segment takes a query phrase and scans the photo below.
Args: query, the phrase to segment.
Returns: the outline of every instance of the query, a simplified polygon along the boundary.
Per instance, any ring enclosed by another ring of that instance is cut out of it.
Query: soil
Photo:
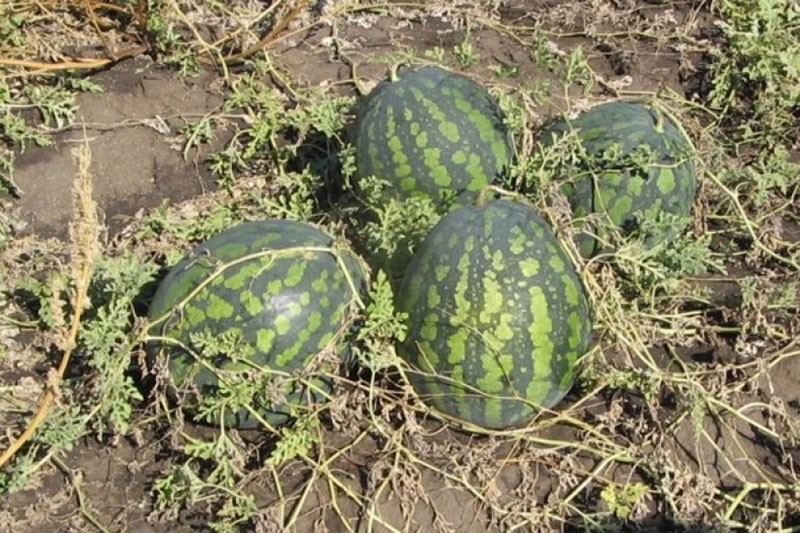
[[[93,155],[94,194],[110,237],[116,234],[137,216],[167,201],[178,204],[215,188],[203,156],[223,147],[230,137],[223,129],[210,144],[184,158],[178,132],[183,125],[219,108],[223,100],[218,73],[208,71],[195,78],[183,78],[148,57],[138,55],[90,76],[105,92],[80,95],[78,121],[55,134],[55,148],[29,148],[17,161],[15,180],[25,194],[11,204],[17,218],[27,223],[21,233],[64,240],[72,213],[70,188],[76,170],[71,148],[88,141]],[[47,466],[35,484],[5,498],[0,504],[0,531],[94,531],[81,512],[80,501],[109,531],[182,532],[207,530],[201,506],[176,516],[154,510],[152,483],[174,460],[163,453],[164,432],[149,428],[137,436],[104,443],[88,437],[61,456],[64,470]],[[381,488],[382,473],[397,458],[384,455],[385,443],[369,437],[333,463],[356,494],[378,494],[369,513],[342,497],[334,501],[324,479],[317,480],[301,507],[296,531],[387,531],[371,518],[377,516],[400,531],[502,532],[510,525],[487,511],[487,504],[432,469],[409,468],[406,475]],[[698,421],[705,433],[698,433],[696,419],[676,417],[665,398],[662,416],[676,422],[668,442],[654,443],[654,453],[695,466],[696,478],[665,480],[673,490],[684,491],[688,507],[695,493],[711,486],[739,486],[742,480],[732,474],[787,483],[786,452],[798,461],[797,451],[776,450],[773,441],[756,427],[737,421],[721,427],[710,416]],[[691,99],[698,88],[692,75],[702,57],[678,52],[651,40],[621,39],[604,41],[587,37],[580,13],[565,14],[556,43],[563,51],[582,46],[593,68],[610,85],[633,91],[670,90]],[[543,506],[564,480],[554,476],[546,465],[567,460],[574,475],[597,468],[598,460],[578,453],[564,458],[530,449],[530,461],[518,465],[519,450],[509,450],[510,443],[479,437],[475,448],[494,457],[494,470],[473,474],[475,484],[489,488],[498,506],[518,506],[521,495]],[[373,24],[338,23],[339,38],[355,47],[350,59],[359,63],[358,75],[368,86],[386,76],[386,65],[367,62],[371,58],[405,45],[424,50],[458,44],[465,35],[438,18],[382,18]],[[276,66],[304,86],[339,86],[343,92],[352,91],[350,66],[335,58],[325,42],[332,30],[323,26],[280,42],[272,51]],[[554,76],[533,61],[525,47],[493,29],[476,29],[472,36],[482,60],[468,72],[477,78],[492,76],[488,66],[503,61],[520,65],[516,82],[521,88]],[[440,428],[439,422],[426,421],[422,435],[406,443],[443,472],[458,471],[472,437]],[[754,404],[779,400],[800,414],[800,358],[792,356],[765,370],[750,392]],[[708,15],[699,16],[690,4],[627,2],[640,8],[638,17],[663,18],[665,23],[688,28],[698,37],[714,23]],[[682,360],[715,365],[727,363],[735,351],[728,339],[718,338],[695,344],[678,355]],[[599,395],[582,407],[602,422],[610,412],[640,413],[647,405],[633,397]],[[560,2],[506,2],[500,18],[505,23],[524,24],[546,8],[558,11]],[[258,506],[265,509],[277,499],[269,470],[255,464],[249,492],[255,494]],[[738,307],[737,283],[700,281],[715,291],[717,304],[728,309]],[[279,474],[290,502],[299,501],[292,488],[306,482],[300,465],[290,465]],[[645,508],[629,526],[638,530],[662,531],[665,523],[657,510]],[[0,370],[3,379],[18,381],[23,376],[44,376],[42,363]],[[540,438],[581,439],[577,431],[556,425]],[[600,506],[598,493],[586,490],[573,503],[589,510]],[[604,478],[622,483],[632,481],[630,468],[603,470]],[[325,440],[332,453],[349,438],[327,427]],[[258,525],[260,531],[276,530],[270,510]],[[542,119],[554,113],[554,108],[537,108]],[[610,20],[605,27],[593,27],[592,32],[616,29]],[[541,508],[527,508],[532,524]],[[620,433],[636,432],[638,428],[620,428]],[[713,525],[696,523],[696,531]],[[260,438],[243,432],[244,440]],[[580,399],[576,392],[565,405]]]
[[[147,57],[138,57],[123,62],[91,78],[105,90],[101,94],[83,93],[78,96],[79,113],[75,122],[55,135],[56,146],[52,148],[33,147],[22,154],[17,161],[15,180],[24,193],[16,206],[30,231],[42,236],[65,237],[72,214],[72,197],[70,193],[76,169],[71,150],[79,143],[88,142],[92,151],[94,196],[110,234],[117,233],[139,211],[157,206],[164,200],[179,202],[195,196],[214,186],[206,165],[195,157],[188,160],[183,157],[178,134],[181,127],[218,108],[223,96],[213,89],[214,78],[210,73],[194,78],[178,78],[173,71],[158,65]],[[211,147],[221,148],[227,140],[223,130]]]

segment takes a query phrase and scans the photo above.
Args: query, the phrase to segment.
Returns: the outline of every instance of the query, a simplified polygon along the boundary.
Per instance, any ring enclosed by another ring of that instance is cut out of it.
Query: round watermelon
[[[674,237],[690,213],[696,190],[692,143],[678,123],[662,110],[643,103],[617,101],[598,105],[572,119],[560,117],[545,127],[538,137],[545,148],[560,142],[559,154],[574,148],[576,157],[564,158],[565,163],[558,171],[564,182],[562,189],[569,201],[576,218],[598,215],[607,217],[610,226],[624,235],[636,232],[642,234],[646,245],[652,246]],[[598,252],[607,236],[599,225],[586,225],[577,238],[582,256],[589,257]],[[670,215],[678,220],[665,224],[658,222],[663,215]],[[575,145],[563,139],[572,134]],[[645,229],[641,226],[643,221],[650,222]]]
[[[546,222],[530,206],[510,200],[493,200],[481,206],[464,206],[443,217],[430,233],[412,259],[398,294],[397,306],[399,311],[407,314],[407,339],[398,346],[398,353],[409,365],[409,379],[422,400],[448,417],[486,428],[506,428],[524,424],[541,408],[552,408],[568,392],[573,382],[577,358],[588,348],[591,326],[590,309],[583,285],[570,259]]]
[[[381,83],[370,92],[359,105],[354,130],[354,142],[356,153],[356,182],[368,176],[374,176],[388,183],[387,194],[394,198],[427,197],[437,202],[463,195],[467,196],[495,181],[496,177],[507,171],[514,155],[513,140],[497,103],[484,87],[465,77],[433,66],[400,68],[395,79]]]
[[[172,268],[157,290],[148,313],[151,324],[149,351],[152,357],[161,351],[167,358],[170,377],[175,390],[196,390],[183,398],[183,408],[196,414],[204,397],[220,394],[219,379],[246,383],[252,395],[247,403],[272,425],[282,425],[295,413],[322,400],[330,389],[330,380],[323,377],[311,378],[311,369],[319,352],[337,346],[337,340],[352,314],[357,293],[364,285],[364,273],[357,258],[349,252],[336,247],[331,236],[306,223],[282,220],[270,220],[240,224],[208,240]],[[203,417],[205,422],[245,428],[258,426],[258,422],[237,399],[228,407]],[[207,348],[209,340],[228,347],[228,351]]]

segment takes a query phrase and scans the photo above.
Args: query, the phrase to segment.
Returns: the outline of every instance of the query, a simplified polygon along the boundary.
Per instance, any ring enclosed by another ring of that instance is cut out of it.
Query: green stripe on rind
[[[433,230],[414,257],[398,294],[398,311],[408,313],[408,340],[398,347],[398,353],[414,368],[423,370],[423,374],[410,373],[411,382],[424,401],[450,416],[489,428],[502,428],[525,423],[536,411],[528,402],[549,408],[559,401],[571,387],[575,360],[588,347],[590,328],[588,302],[577,274],[546,223],[528,206],[506,201],[494,201],[482,207],[463,207],[447,215]],[[426,341],[421,335],[422,321],[433,312],[441,316],[435,342]],[[426,296],[430,286],[436,286],[439,299],[435,308],[428,308]],[[433,245],[440,233],[458,236],[449,246]],[[435,366],[440,378],[431,377],[432,368],[420,359],[422,351],[437,362]],[[526,275],[523,265],[528,259],[541,265],[534,276]],[[519,243],[515,235],[542,235]],[[446,377],[459,376],[465,385],[452,384]],[[575,327],[568,325],[570,315],[581,317]],[[506,260],[499,264],[495,252],[501,253]],[[452,353],[455,345],[466,347],[458,353]],[[551,254],[557,255],[561,261],[550,261]],[[509,250],[509,242],[515,242],[514,253]],[[530,385],[541,380],[541,386]]]
[[[251,361],[258,366],[289,373],[305,368],[317,354],[319,343],[339,331],[347,316],[349,306],[354,297],[332,249],[334,239],[312,226],[294,221],[262,221],[239,225],[207,241],[173,268],[156,292],[148,314],[153,321],[170,312],[169,319],[158,326],[158,334],[177,339],[191,347],[190,336],[208,329],[216,336],[231,330],[239,330],[245,343],[253,352]],[[216,375],[196,362],[194,356],[176,348],[167,348],[172,381],[179,387],[191,378],[207,393],[212,395],[217,385]],[[359,291],[365,276],[356,259],[347,252],[341,252],[349,276]],[[225,414],[226,423],[240,427],[253,427],[257,423],[244,411]],[[286,408],[263,409],[267,422],[278,425],[284,423],[288,417]],[[310,391],[298,386],[296,391],[287,391],[287,405],[298,404]],[[237,311],[231,316],[210,317],[212,307],[228,309],[218,302],[232,303]],[[218,358],[211,362],[216,368],[232,368],[229,358]],[[203,283],[207,284],[179,309],[174,308]],[[259,305],[241,303],[248,293]],[[218,267],[227,265],[223,273],[211,279]],[[326,309],[323,301],[337,302],[334,309]],[[154,344],[149,347],[153,355],[162,347]],[[255,257],[235,263],[249,254]],[[201,320],[186,320],[196,315]],[[230,243],[245,244],[243,248]]]
[[[444,194],[473,194],[507,171],[514,154],[513,141],[510,133],[503,123],[499,107],[486,90],[467,78],[435,67],[401,69],[398,81],[382,83],[362,101],[357,112],[355,136],[357,180],[373,174],[393,185],[386,193],[397,197],[422,196],[437,200]],[[398,138],[408,159],[408,164],[400,165],[391,159],[392,149],[374,150],[375,146],[387,147]],[[405,119],[410,108],[412,117],[409,121]]]

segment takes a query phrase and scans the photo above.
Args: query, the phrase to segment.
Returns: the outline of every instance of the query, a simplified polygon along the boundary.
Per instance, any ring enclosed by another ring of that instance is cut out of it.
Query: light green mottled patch
[[[417,187],[417,182],[415,178],[411,177],[405,177],[400,180],[399,185],[400,189],[406,192],[412,191]]]
[[[421,127],[419,123],[417,122],[412,122],[409,126],[409,131],[411,135],[415,137],[420,133]]]
[[[476,154],[470,153],[468,157],[468,161],[465,169],[468,175],[471,177],[471,181],[469,185],[470,190],[477,190],[487,184],[487,177],[484,173],[481,163],[480,157]]]
[[[503,400],[491,398],[487,398],[484,402],[484,416],[487,424],[494,425],[501,423],[503,420],[502,416],[503,412],[503,405],[509,400]]]
[[[459,243],[459,237],[456,233],[451,233],[450,236],[447,241],[447,246],[450,250],[451,249],[455,248]]]
[[[560,389],[565,391],[570,389],[572,385],[574,377],[574,367],[571,366],[564,370],[559,383]],[[579,356],[579,354],[575,352],[568,352],[564,354],[565,361],[573,362],[577,360]]]
[[[549,262],[550,267],[557,273],[562,273],[565,269],[565,264],[561,257],[557,255],[551,255]]]
[[[513,321],[513,315],[509,313],[501,313],[499,319],[499,323],[494,333],[498,340],[505,342],[511,340],[514,336],[514,330],[511,325]]]
[[[436,280],[441,283],[447,276],[451,269],[450,265],[437,265],[434,272]]]
[[[447,360],[449,365],[460,365],[466,356],[466,343],[470,333],[468,327],[460,327],[456,332],[448,337],[447,341],[447,345],[449,349]]]
[[[487,116],[476,109],[472,108],[467,114],[467,119],[476,127],[479,136],[484,143],[491,143],[496,139],[497,133],[493,123]]]
[[[493,331],[487,330],[482,330],[480,333],[481,341],[492,354],[500,353],[504,346],[504,345],[495,335]]]
[[[446,118],[444,114],[437,104],[431,100],[418,88],[414,87],[411,91],[415,98],[423,107],[431,118],[432,118],[434,123],[441,123],[446,122]]]
[[[319,330],[322,324],[322,314],[318,311],[314,311],[309,314],[307,325],[308,332],[313,333]]]
[[[452,122],[444,121],[445,122],[440,122],[438,128],[440,133],[449,141],[453,143],[457,143],[460,139],[458,128],[456,124]]]
[[[632,176],[629,180],[626,185],[626,190],[631,197],[637,197],[641,195],[643,186],[645,182],[645,180],[637,176]]]
[[[367,148],[367,152],[370,159],[374,160],[378,157],[380,153],[377,144],[370,144]]]
[[[285,335],[290,330],[291,326],[291,321],[289,317],[285,315],[280,315],[275,318],[275,329],[279,335]]]
[[[421,294],[421,287],[424,280],[422,276],[417,275],[411,278],[407,285],[403,301],[406,309],[414,309],[419,301]]]
[[[454,97],[453,101],[457,109],[467,114],[474,109],[472,105],[468,100],[463,97],[462,93],[458,92],[452,94],[452,90],[450,95]]]
[[[498,272],[502,271],[505,265],[504,256],[501,250],[495,250],[491,257],[492,265],[492,269]]]
[[[509,158],[508,149],[506,143],[499,139],[492,143],[492,151],[498,164],[498,167],[502,167]]]
[[[256,334],[256,346],[259,352],[263,354],[268,354],[272,349],[275,337],[276,337],[275,331],[270,329],[259,329]]]
[[[438,368],[440,359],[438,353],[432,350],[428,344],[424,342],[414,342],[415,346],[411,349],[415,351],[419,357],[415,362],[417,367],[424,372],[433,373],[437,367]],[[428,385],[432,388],[437,388],[431,383]]]
[[[522,274],[527,277],[532,277],[538,274],[540,266],[538,261],[533,258],[527,258],[519,262],[519,267]]]
[[[517,255],[521,253],[525,250],[525,245],[527,241],[526,237],[518,228],[514,228],[512,238],[509,244],[509,251],[513,254]]]
[[[466,298],[466,294],[469,284],[469,276],[470,262],[467,254],[463,254],[459,259],[457,266],[458,278],[456,284],[454,296],[456,307],[456,314],[460,316],[467,316],[471,308],[471,302]]]
[[[427,299],[427,307],[430,309],[435,309],[440,305],[441,301],[441,297],[439,293],[438,289],[436,285],[431,285],[428,290]]]
[[[391,151],[395,154],[399,154],[404,155],[402,152],[403,146],[402,142],[399,137],[393,136],[388,139],[387,144]]]
[[[467,155],[461,150],[456,150],[451,157],[451,161],[455,164],[460,165],[464,164],[467,160]]]
[[[483,217],[483,234],[487,239],[491,239],[495,232],[495,217],[491,216]]]
[[[568,275],[564,274],[561,278],[564,288],[564,293],[566,301],[570,306],[577,306],[579,303],[580,296],[575,282]]]
[[[181,325],[185,324],[189,327],[193,327],[199,325],[207,319],[206,314],[200,309],[194,306],[186,306],[182,311],[180,315],[182,319]]]
[[[553,388],[552,378],[546,377],[541,378],[534,373],[534,378],[529,383],[526,389],[525,396],[526,400],[535,405],[542,405],[547,396],[552,392]]]
[[[295,261],[288,267],[284,281],[285,287],[293,287],[302,281],[303,277],[308,265],[308,263],[304,261]]]
[[[327,271],[322,271],[319,276],[312,281],[311,286],[314,291],[318,293],[326,293],[329,289],[327,281],[328,281],[329,275]]]
[[[476,381],[477,387],[483,392],[490,394],[496,394],[502,392],[508,377],[513,371],[514,357],[509,354],[494,354],[492,353],[483,355],[482,362],[483,375]],[[498,418],[500,413],[496,413],[495,417]],[[490,405],[495,402],[489,402]]]
[[[408,164],[408,158],[404,152],[400,151],[396,151],[392,153],[392,162],[396,167],[406,165]]]
[[[541,287],[536,286],[530,288],[528,292],[530,299],[533,318],[527,331],[530,335],[531,343],[535,348],[535,353],[539,359],[546,359],[549,367],[550,360],[553,350],[553,341],[550,336],[553,331],[553,321],[551,320],[547,302],[547,297]],[[534,371],[537,367],[534,363]]]
[[[412,167],[407,163],[403,163],[398,165],[395,169],[395,175],[398,179],[402,179],[411,175],[412,171]]]
[[[646,211],[646,213],[649,217],[656,218],[663,208],[663,200],[659,197],[654,200],[650,206]]]
[[[208,305],[206,311],[206,315],[211,319],[218,320],[232,317],[235,311],[233,305],[225,300],[214,294],[209,294],[208,299]]]
[[[250,261],[238,268],[238,271],[223,278],[222,285],[226,288],[234,290],[241,290],[247,287],[253,278],[260,273],[264,266],[261,262],[254,261]]]
[[[326,332],[321,338],[318,344],[317,349],[319,351],[325,349],[334,337],[334,332]]]
[[[435,184],[441,187],[447,187],[452,184],[452,180],[447,171],[446,167],[441,164],[441,150],[437,148],[425,148],[423,151],[423,156],[424,162],[429,173]]]
[[[464,250],[468,253],[472,253],[470,252],[474,251],[475,245],[475,238],[472,236],[470,236],[465,239],[464,244]]]
[[[294,317],[302,315],[303,308],[298,301],[290,301],[286,306],[286,314]]]
[[[301,293],[298,299],[301,305],[306,306],[311,302],[311,297],[310,292],[306,291],[302,293]]]
[[[615,224],[622,224],[625,219],[631,214],[631,210],[633,203],[631,196],[623,195],[616,199],[614,203],[608,211],[609,216]]]
[[[310,333],[304,330],[299,333],[297,342],[291,347],[290,352],[294,354],[292,360],[300,356],[304,357],[298,363],[303,366],[308,365],[308,364],[316,354],[308,353],[307,347],[310,336]],[[296,363],[294,367],[299,367]]]
[[[267,295],[273,295],[278,294],[283,288],[283,281],[279,279],[275,279],[267,283]]]
[[[214,256],[222,258],[233,258],[240,257],[246,254],[248,250],[247,244],[236,242],[229,242],[217,247],[214,252]]]
[[[449,378],[456,384],[464,383],[464,369],[463,365],[457,365],[451,368]],[[470,402],[466,401],[462,401],[457,403],[458,415],[463,419],[468,420],[470,415]],[[467,394],[475,394],[472,390]]]
[[[390,107],[387,107],[385,113],[386,117],[385,130],[388,138],[394,138],[396,134],[397,128],[397,124],[396,122],[394,108]],[[376,135],[372,135],[368,138],[372,139],[376,138]],[[374,123],[378,121],[372,121],[371,125]]]
[[[250,291],[244,291],[240,293],[240,302],[244,307],[249,315],[254,316],[258,315],[263,311],[264,307],[261,301],[255,294]]]
[[[483,296],[483,309],[479,315],[479,321],[484,324],[487,324],[494,321],[494,315],[500,311],[503,305],[504,300],[500,283],[496,279],[496,275],[489,269],[484,275],[482,280]]]
[[[272,247],[272,244],[283,239],[283,232],[276,230],[268,230],[267,232],[254,238],[248,245],[248,250],[267,250]],[[269,263],[271,259],[261,257],[262,265],[265,261]]]
[[[528,330],[533,349],[534,373],[534,382],[544,380],[550,377],[554,345],[551,336],[553,329],[553,324],[549,312],[547,299],[541,287],[536,286],[529,289],[530,303],[533,318]]]
[[[666,195],[670,193],[675,189],[676,185],[675,176],[672,170],[667,168],[663,168],[659,173],[657,181],[657,185],[660,192]]]
[[[428,143],[428,135],[426,131],[421,132],[415,136],[415,142],[417,147],[421,149],[426,147]]]
[[[406,108],[404,109],[403,110],[403,117],[405,121],[409,122],[413,120],[413,113],[411,109],[410,108]]]
[[[576,312],[571,312],[567,319],[567,323],[570,329],[569,342],[569,347],[574,350],[578,348],[583,337],[583,325],[584,323],[581,319],[580,315]]]
[[[276,367],[281,368],[289,366],[299,356],[301,351],[304,347],[305,342],[309,339],[307,333],[305,336],[305,340],[299,335],[295,343],[278,355],[275,360]]]
[[[420,329],[420,336],[424,341],[431,342],[435,341],[438,333],[438,326],[439,316],[434,313],[430,313],[425,316]]]

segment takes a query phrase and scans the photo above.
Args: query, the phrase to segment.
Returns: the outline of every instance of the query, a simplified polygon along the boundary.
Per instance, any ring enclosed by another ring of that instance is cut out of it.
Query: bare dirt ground
[[[653,339],[648,345],[653,359],[666,368],[689,364],[695,373],[714,373],[737,411],[685,416],[686,403],[672,391],[657,387],[654,398],[616,387],[574,391],[563,404],[577,418],[616,440],[601,457],[576,447],[540,447],[539,442],[578,442],[599,433],[558,420],[537,430],[536,442],[462,433],[425,418],[376,433],[330,414],[324,420],[318,459],[326,471],[314,474],[299,460],[273,469],[258,460],[271,452],[272,440],[258,431],[242,431],[237,435],[250,449],[238,489],[253,496],[257,514],[241,530],[278,531],[290,516],[295,531],[576,531],[590,528],[572,516],[554,521],[547,510],[561,498],[590,515],[609,508],[602,487],[646,486],[654,489],[634,501],[630,514],[607,522],[607,530],[656,531],[718,531],[736,528],[711,519],[706,503],[712,493],[726,495],[732,518],[772,531],[792,531],[800,526],[800,515],[789,493],[781,516],[758,512],[761,497],[769,501],[772,485],[797,488],[794,471],[799,449],[773,437],[800,414],[800,357],[761,358],[770,347],[736,329],[755,320],[745,316],[739,280],[769,271],[770,265],[730,257],[726,275],[710,272],[687,281],[709,291],[702,318],[709,330],[682,343]],[[715,35],[715,16],[699,2],[589,2],[519,1],[501,3],[493,27],[475,22],[468,28],[420,9],[385,8],[361,17],[338,17],[334,24],[319,24],[275,42],[269,50],[275,68],[300,88],[316,87],[353,96],[353,63],[359,80],[369,87],[386,76],[388,64],[374,59],[409,46],[420,56],[436,47],[449,50],[468,38],[480,60],[464,71],[476,80],[493,80],[492,65],[513,63],[519,71],[506,84],[528,91],[550,80],[561,94],[531,109],[531,125],[570,105],[577,106],[616,89],[630,97],[668,91],[693,102],[704,92],[702,43]],[[14,180],[24,194],[3,200],[7,215],[15,220],[19,242],[42,242],[62,253],[73,213],[71,189],[77,167],[70,149],[87,141],[91,149],[94,195],[105,229],[104,242],[112,243],[165,201],[202,214],[209,197],[225,203],[204,156],[222,149],[231,139],[235,117],[217,124],[213,141],[186,152],[181,127],[220,110],[227,92],[219,72],[206,67],[197,77],[185,77],[144,53],[115,63],[88,75],[104,92],[79,94],[74,121],[52,132],[54,147],[28,147],[15,161]],[[0,504],[0,531],[88,531],[173,532],[206,531],[220,501],[198,494],[192,507],[158,510],[153,483],[184,458],[164,420],[152,422],[146,400],[135,407],[140,414],[129,435],[84,436],[43,466],[23,489],[5,496]],[[0,359],[0,384],[29,389],[3,416],[8,440],[22,429],[56,356],[39,336],[22,331],[11,345],[21,352]],[[535,60],[530,45],[501,30],[505,26],[538,26],[551,33],[548,42],[562,54],[581,47],[596,79],[592,94],[573,86],[564,94],[556,74]],[[796,247],[800,239],[798,220],[787,216],[777,222],[784,247]],[[789,353],[799,323],[789,318],[769,327],[783,327],[783,353]],[[718,198],[704,181],[696,210],[700,218]],[[608,360],[625,366],[627,360],[610,339],[598,339]],[[648,458],[647,466],[615,459],[629,445]],[[334,409],[347,414],[347,403],[365,399],[355,385]],[[197,437],[213,436],[213,430],[187,422],[182,431]],[[631,21],[651,29],[648,37],[625,32]],[[346,60],[330,45],[334,34],[348,48]],[[774,283],[789,283],[791,273],[775,268]],[[720,222],[703,219],[694,230],[701,234]],[[27,248],[17,260],[47,261]],[[383,403],[388,421],[403,411]],[[771,407],[784,410],[786,418],[777,417]]]

